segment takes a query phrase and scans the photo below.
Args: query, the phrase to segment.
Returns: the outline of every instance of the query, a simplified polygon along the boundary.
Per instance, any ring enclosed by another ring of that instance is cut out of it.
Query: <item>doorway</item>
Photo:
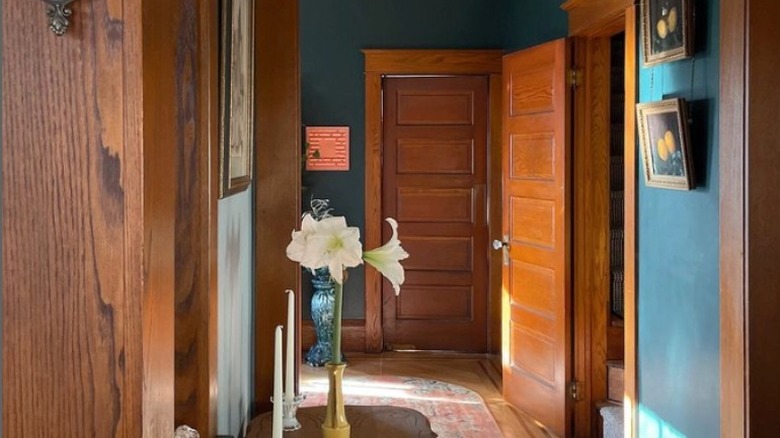
[[[382,245],[384,217],[390,214],[383,209],[383,161],[388,159],[383,150],[383,82],[400,76],[439,77],[477,76],[487,86],[487,101],[485,159],[486,172],[483,182],[471,187],[469,197],[475,201],[480,198],[485,207],[479,227],[486,228],[481,249],[475,241],[469,244],[474,248],[472,256],[481,252],[485,267],[487,295],[483,310],[469,310],[469,314],[478,311],[482,313],[484,330],[478,337],[484,339],[478,347],[471,346],[465,351],[500,352],[501,257],[489,252],[486,238],[500,233],[500,178],[491,178],[491,171],[500,174],[501,128],[501,57],[503,53],[499,50],[365,50],[366,117],[365,246],[371,248]],[[383,320],[385,309],[380,275],[374,269],[365,269],[365,352],[380,353],[385,347]],[[425,288],[438,281],[430,276],[434,269],[414,269],[409,272],[404,295],[417,280]],[[430,348],[434,345],[427,346],[414,344],[414,348]],[[413,240],[405,239],[404,245],[414,244]],[[449,256],[451,251],[443,251],[442,256]],[[460,273],[447,284],[455,283]],[[455,345],[444,347],[464,350]],[[460,314],[463,315],[465,306],[461,304]],[[403,222],[399,232],[405,233]],[[407,231],[415,231],[410,223]],[[464,288],[461,296],[467,296]],[[468,307],[477,308],[471,302]],[[400,344],[411,342],[395,341]],[[449,338],[455,338],[450,332]]]
[[[488,265],[487,182],[488,104],[489,81],[487,76],[463,75],[446,77],[386,77],[383,81],[382,216],[397,218],[400,237],[411,256],[405,262],[406,280],[403,294],[397,296],[388,281],[383,281],[382,290],[383,313],[382,325],[385,350],[443,350],[483,353],[487,351]],[[391,229],[387,225],[383,229],[383,240],[388,240]]]
[[[576,89],[575,108],[575,148],[574,171],[576,184],[575,195],[574,309],[575,333],[573,382],[575,386],[574,404],[575,436],[601,436],[602,412],[623,412],[625,436],[631,436],[634,422],[635,373],[636,207],[636,150],[635,135],[636,71],[636,8],[632,6],[625,9],[620,23],[593,27],[591,33],[575,40],[575,61],[581,73]]]

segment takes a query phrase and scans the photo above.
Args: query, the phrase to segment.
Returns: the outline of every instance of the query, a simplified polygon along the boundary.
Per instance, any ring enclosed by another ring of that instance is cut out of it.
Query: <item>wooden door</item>
[[[571,340],[570,181],[571,157],[569,143],[569,114],[571,93],[566,81],[570,52],[567,40],[559,40],[505,56],[504,61],[503,169],[505,257],[503,274],[504,290],[508,292],[503,331],[508,338],[508,363],[504,364],[504,396],[513,405],[531,416],[559,435],[566,435],[571,429],[571,403],[567,389],[571,374],[572,344]]]
[[[482,75],[432,78],[387,78],[384,83],[383,152],[383,216],[398,218],[400,239],[411,256],[405,261],[406,279],[401,295],[397,297],[387,281],[383,282],[383,329],[386,348],[485,352],[487,348],[488,244],[486,208],[488,96],[488,78]],[[390,227],[385,225],[383,233],[384,241],[389,237]]]

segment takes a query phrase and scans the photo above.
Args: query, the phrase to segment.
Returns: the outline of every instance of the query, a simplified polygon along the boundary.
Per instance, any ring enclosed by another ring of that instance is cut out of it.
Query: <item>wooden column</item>
[[[776,229],[780,216],[776,188],[780,183],[780,144],[776,110],[780,97],[780,90],[774,85],[780,62],[771,44],[780,40],[780,30],[773,22],[780,12],[780,4],[771,0],[732,0],[721,2],[720,9],[721,22],[720,152],[721,252],[720,279],[721,309],[721,435],[730,437],[773,436],[780,434],[776,405],[780,383],[776,376],[780,363],[780,338],[768,334],[777,333],[780,326],[777,318],[780,302],[777,286],[780,282],[780,271],[776,268],[777,249],[780,245],[780,234]]]
[[[176,212],[175,333],[175,426],[186,424],[198,430],[205,437],[215,437],[217,422],[217,278],[218,118],[218,22],[219,16],[218,3],[211,0],[181,0],[182,6],[176,53],[176,129],[179,133],[177,156],[178,167]]]
[[[181,118],[177,70],[177,43],[186,26],[182,3],[174,0],[124,2],[95,0],[75,3],[71,29],[61,38],[48,30],[43,2],[7,2],[3,5],[2,146],[2,208],[3,436],[39,436],[160,437],[172,435],[174,408],[174,253],[176,178],[176,150],[190,130]]]
[[[286,258],[286,247],[290,240],[291,231],[298,225],[300,212],[301,133],[298,25],[298,0],[256,0],[256,27],[257,31],[256,58],[256,116],[255,229],[255,390],[256,412],[270,409],[273,375],[273,327],[285,323],[287,297],[283,290],[289,288],[300,290],[300,267]],[[297,306],[300,310],[300,293],[296,293]],[[297,332],[301,334],[299,318]]]

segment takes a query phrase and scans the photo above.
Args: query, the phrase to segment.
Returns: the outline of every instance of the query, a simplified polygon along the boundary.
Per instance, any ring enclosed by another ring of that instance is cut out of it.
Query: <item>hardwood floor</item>
[[[345,380],[351,376],[370,375],[392,375],[427,378],[450,382],[476,391],[484,400],[505,437],[518,438],[547,438],[552,436],[530,418],[510,406],[503,398],[501,392],[501,371],[499,359],[495,356],[418,352],[411,353],[392,352],[375,355],[348,353],[349,368],[345,374]],[[325,377],[325,369],[303,366],[301,372],[301,380]]]

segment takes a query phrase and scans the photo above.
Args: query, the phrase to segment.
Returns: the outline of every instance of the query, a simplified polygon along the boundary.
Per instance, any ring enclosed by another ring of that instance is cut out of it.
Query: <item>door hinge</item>
[[[569,383],[569,394],[572,400],[577,401],[581,400],[583,396],[583,382],[573,381]]]
[[[583,77],[583,72],[581,69],[573,68],[568,70],[567,75],[567,79],[568,85],[572,88],[576,88],[582,85]]]

